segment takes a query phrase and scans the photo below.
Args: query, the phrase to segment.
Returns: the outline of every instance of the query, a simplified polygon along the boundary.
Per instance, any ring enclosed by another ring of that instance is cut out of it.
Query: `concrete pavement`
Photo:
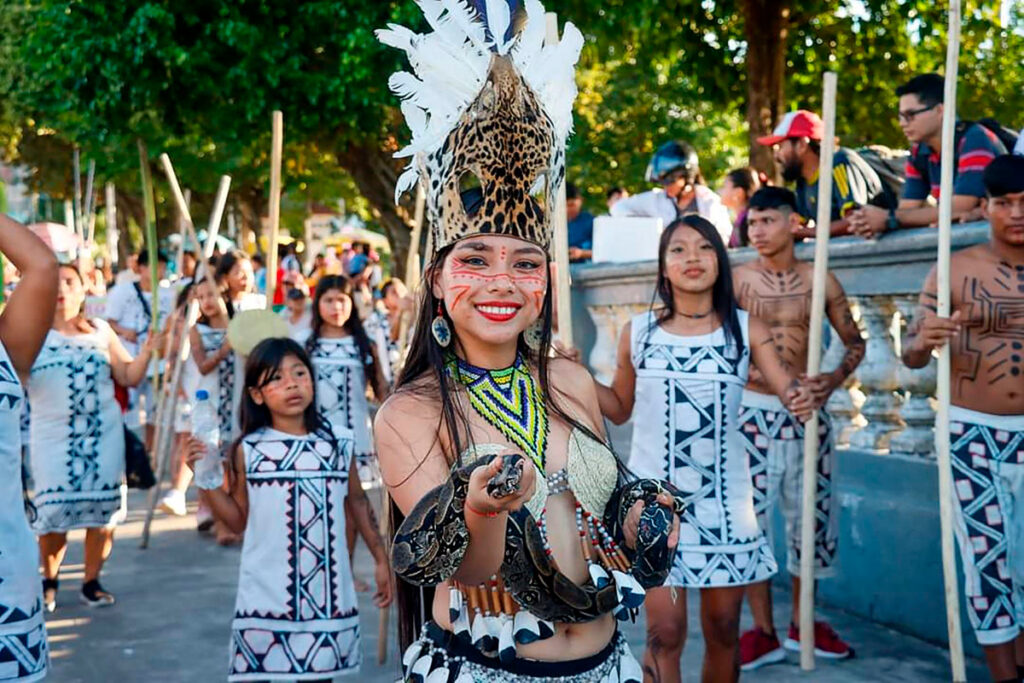
[[[90,609],[77,602],[82,575],[82,532],[72,533],[68,557],[62,571],[58,610],[47,620],[52,656],[51,681],[58,683],[201,683],[225,681],[229,633],[237,579],[239,548],[220,548],[210,539],[197,536],[193,517],[175,518],[157,513],[149,550],[138,549],[145,498],[136,492],[129,496],[129,520],[118,532],[114,553],[103,574],[103,585],[117,596],[117,605],[107,609]],[[816,672],[801,673],[795,653],[786,662],[743,675],[743,680],[767,683],[786,681],[816,681],[846,683],[872,681],[925,683],[950,680],[945,650],[840,612],[820,611],[857,650],[857,658],[841,662],[820,662]],[[361,683],[391,683],[399,675],[392,627],[388,664],[380,666],[376,663],[379,611],[370,604],[368,594],[360,594],[364,660],[359,679]],[[684,681],[699,681],[703,645],[700,633],[698,599],[694,594],[689,602],[689,635],[682,662]],[[639,658],[644,644],[643,624],[627,624],[625,633]],[[371,559],[361,546],[356,558],[356,574],[372,580]],[[787,593],[776,591],[776,621],[785,625],[790,607]],[[980,661],[969,660],[969,681],[988,681],[986,671]],[[744,613],[744,628],[750,623],[749,615]]]

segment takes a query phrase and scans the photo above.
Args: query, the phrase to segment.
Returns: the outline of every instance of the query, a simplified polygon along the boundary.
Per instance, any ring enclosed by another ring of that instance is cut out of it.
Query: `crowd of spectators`
[[[832,166],[831,235],[875,239],[888,231],[937,225],[942,157],[942,132],[944,81],[940,74],[930,73],[916,76],[894,90],[896,119],[908,143],[909,151],[892,150],[876,144],[855,149],[835,144]],[[651,188],[632,196],[625,187],[615,186],[606,191],[607,214],[613,217],[659,217],[666,226],[682,214],[695,213],[711,221],[730,247],[747,246],[746,215],[748,199],[762,186],[776,182],[764,173],[749,167],[732,169],[719,183],[717,192],[709,187],[701,171],[698,151],[686,141],[668,141],[654,152],[644,179]],[[758,139],[758,143],[772,149],[781,182],[793,188],[801,221],[798,239],[814,237],[824,124],[816,112],[800,109],[786,113],[771,134]],[[1024,135],[991,119],[957,121],[954,145],[953,221],[963,223],[982,220],[985,189],[982,179],[985,168],[997,156],[1011,152],[1024,155]],[[567,183],[568,236],[570,261],[585,262],[592,258],[594,216],[584,208],[583,195],[575,185]]]

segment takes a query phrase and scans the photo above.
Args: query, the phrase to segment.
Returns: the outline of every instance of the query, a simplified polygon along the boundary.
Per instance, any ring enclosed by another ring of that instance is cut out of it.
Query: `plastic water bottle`
[[[205,390],[197,390],[196,395],[196,401],[192,411],[192,434],[206,445],[206,454],[194,465],[194,477],[196,485],[202,489],[214,489],[221,486],[224,478],[220,448],[219,420],[216,409],[209,399],[209,393]]]

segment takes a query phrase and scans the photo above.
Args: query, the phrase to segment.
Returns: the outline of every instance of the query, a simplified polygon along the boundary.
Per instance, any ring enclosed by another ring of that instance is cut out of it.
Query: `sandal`
[[[80,596],[82,603],[90,607],[104,607],[112,605],[116,602],[113,595],[102,588],[97,578],[83,584]]]

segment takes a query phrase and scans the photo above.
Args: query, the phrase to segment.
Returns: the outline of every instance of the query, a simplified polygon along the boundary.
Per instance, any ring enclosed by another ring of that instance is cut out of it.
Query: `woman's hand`
[[[374,575],[376,587],[376,591],[373,596],[373,604],[379,608],[387,608],[393,601],[394,590],[391,567],[387,561],[375,563]]]
[[[623,532],[628,549],[635,550],[638,531],[639,520],[646,503],[642,499],[636,501],[627,514],[623,527]],[[678,543],[680,523],[678,515],[674,514],[672,527],[668,539],[668,547],[674,549]],[[657,496],[656,503],[674,510],[674,497],[665,491]]]
[[[490,480],[502,470],[503,455],[496,455],[487,466],[478,467],[470,476],[466,501],[467,517],[472,516],[474,512],[483,515],[517,510],[533,497],[536,481],[536,468],[532,461],[524,457],[520,460],[522,470],[517,492],[501,498],[494,498],[487,492],[487,486]]]

